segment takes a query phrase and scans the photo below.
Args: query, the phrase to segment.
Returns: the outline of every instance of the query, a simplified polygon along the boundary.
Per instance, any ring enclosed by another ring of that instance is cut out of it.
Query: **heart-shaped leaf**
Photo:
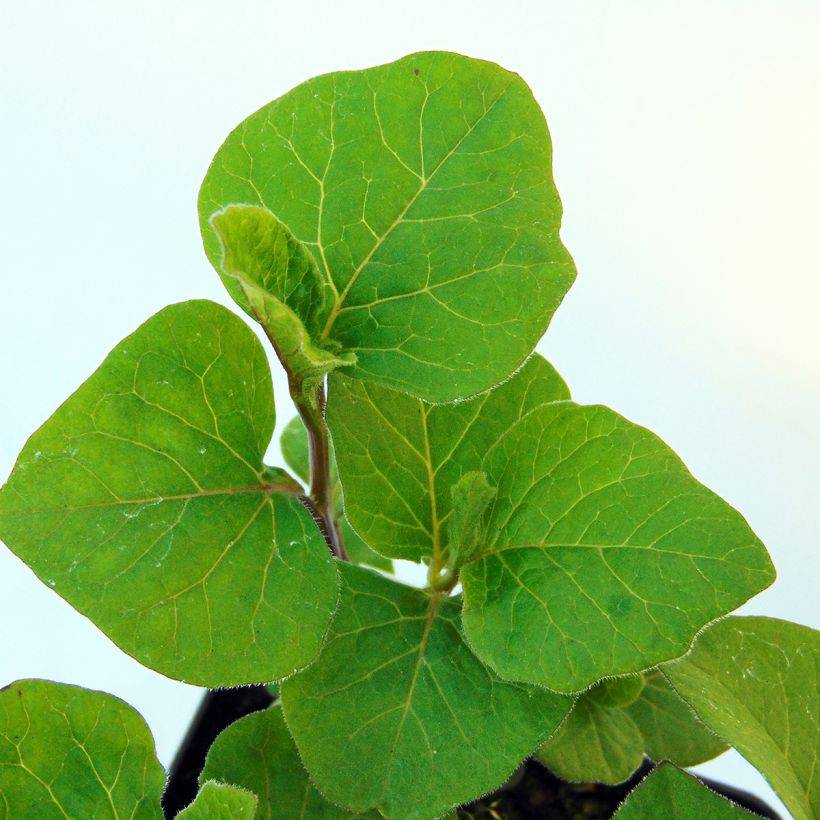
[[[570,398],[567,387],[552,367],[541,357],[535,354],[512,379],[475,399],[450,405],[432,405],[380,385],[335,375],[329,381],[327,420],[332,436],[345,498],[345,511],[353,526],[369,544],[387,556],[415,561],[432,557],[445,564],[450,533],[450,520],[453,510],[453,490],[467,473],[479,471],[486,453],[509,427],[537,406]]]
[[[430,52],[411,55],[388,65],[321,76],[304,83],[250,116],[233,131],[215,157],[200,191],[199,210],[206,253],[224,279],[223,252],[212,218],[229,206],[242,204],[266,208],[312,255],[331,296],[322,329],[311,341],[320,349],[333,344],[356,360],[349,373],[381,382],[434,401],[470,396],[505,379],[529,355],[576,275],[573,265],[558,236],[562,207],[552,179],[550,139],[542,113],[522,78],[493,64],[448,53]],[[295,307],[306,328],[317,315],[312,306],[305,314]],[[230,293],[245,307],[248,298],[230,281]]]
[[[635,694],[626,699],[613,696],[612,689],[624,680],[640,682],[640,677],[607,680],[580,695],[568,718],[538,751],[537,758],[563,779],[578,782],[599,782],[614,784],[624,781],[640,766],[645,754],[654,760],[668,760],[680,766],[692,766],[713,758],[726,750],[727,746],[699,721],[690,707],[677,696],[660,672],[654,670],[648,674]]]
[[[359,535],[352,527],[344,514],[344,505],[341,485],[339,481],[334,452],[331,446],[330,459],[331,491],[331,504],[336,523],[348,557],[353,563],[367,565],[392,574],[394,568],[392,561],[375,552]],[[308,484],[310,477],[308,435],[302,420],[298,416],[291,419],[282,431],[280,442],[282,453],[286,463],[301,480]]]
[[[681,660],[664,666],[663,671],[676,690],[696,711],[704,723],[734,747],[763,774],[797,820],[809,820],[820,815],[820,782],[817,775],[820,746],[820,633],[807,627],[771,618],[753,617],[730,617],[712,625],[699,636],[691,652]]]
[[[281,818],[309,818],[317,820],[342,820],[346,818],[367,818],[371,820],[381,817],[376,811],[363,814],[351,812],[334,805],[324,798],[312,783],[299,758],[298,752],[285,724],[280,706],[273,707],[244,717],[232,724],[219,735],[209,750],[200,780],[212,778],[239,785],[257,794],[259,798],[256,820],[277,820]]]
[[[194,801],[176,816],[181,820],[252,820],[261,816],[257,812],[257,795],[240,788],[211,780],[204,783],[201,787]]]
[[[668,764],[663,764],[651,772],[628,796],[614,816],[613,820],[648,820],[652,818],[707,818],[711,820],[743,820],[756,816],[708,789],[696,778]]]
[[[742,516],[692,477],[678,457],[656,436],[606,408],[561,402],[540,406],[516,423],[490,451],[481,466],[497,493],[488,519],[486,548],[462,568],[465,634],[479,655],[504,678],[541,684],[562,692],[578,691],[604,677],[640,672],[684,653],[701,626],[731,611],[771,583],[775,575],[767,553]]]
[[[363,568],[342,564],[342,601],[326,644],[318,660],[310,668],[283,682],[281,692],[286,719],[304,762],[318,788],[331,799],[354,810],[378,809],[386,818],[425,818],[438,816],[453,806],[474,799],[498,786],[524,757],[559,725],[571,703],[570,699],[540,689],[501,681],[473,655],[460,634],[459,600],[403,586]]]
[[[117,346],[98,369],[29,440],[0,496],[0,536],[40,577],[134,658],[168,676],[210,687],[274,680],[308,664],[316,655],[337,602],[336,571],[319,530],[298,499],[299,484],[261,462],[274,427],[274,406],[269,366],[258,339],[240,319],[215,303],[196,301],[170,306],[157,314]]]
[[[127,818],[162,820],[160,801],[165,782],[165,772],[156,757],[153,739],[142,717],[129,706],[111,695],[43,680],[22,680],[0,690],[0,816],[9,819],[65,820],[69,818]]]

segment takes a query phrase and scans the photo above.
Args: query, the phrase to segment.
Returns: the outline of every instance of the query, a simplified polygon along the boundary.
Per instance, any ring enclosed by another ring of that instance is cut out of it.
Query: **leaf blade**
[[[356,810],[377,809],[390,818],[437,816],[456,804],[469,801],[497,786],[544,736],[552,732],[568,710],[570,700],[544,691],[501,682],[480,663],[462,641],[458,627],[458,602],[403,586],[362,569],[345,565],[342,605],[321,658],[311,668],[283,683],[282,698],[286,718],[302,757],[317,786],[331,798]]]
[[[270,374],[264,352],[249,328],[229,311],[210,302],[188,302],[163,309],[117,346],[98,369],[29,440],[0,496],[0,537],[51,587],[137,660],[171,677],[212,686],[274,680],[315,658],[336,603],[338,581],[322,536],[297,499],[292,482],[280,481],[261,461],[275,422]]]
[[[253,820],[256,816],[257,798],[255,794],[240,788],[213,780],[209,780],[202,785],[194,801],[176,815],[181,820]]]
[[[472,395],[502,380],[525,360],[575,277],[575,269],[558,236],[562,208],[551,176],[551,145],[543,116],[523,80],[495,65],[449,53],[426,52],[371,69],[327,75],[306,82],[245,120],[229,137],[216,156],[200,191],[200,217],[206,252],[216,267],[219,253],[209,222],[211,215],[231,203],[265,206],[310,250],[335,297],[322,333],[357,355],[350,372],[432,400],[445,400]],[[450,347],[445,357],[440,346],[445,339]],[[528,292],[526,304],[517,296]]]
[[[695,709],[703,722],[733,746],[763,774],[796,818],[812,818],[820,811],[820,789],[813,775],[817,765],[820,742],[820,700],[817,683],[820,672],[820,633],[807,627],[765,617],[730,617],[714,624],[701,634],[689,654],[676,662],[664,665],[663,672],[679,695]]]

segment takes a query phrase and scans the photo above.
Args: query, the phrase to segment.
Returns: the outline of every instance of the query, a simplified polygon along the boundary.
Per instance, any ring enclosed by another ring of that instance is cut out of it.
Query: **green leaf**
[[[386,818],[425,818],[438,816],[456,804],[469,801],[495,788],[562,721],[571,700],[544,690],[501,681],[477,659],[463,641],[460,631],[458,599],[403,586],[369,571],[342,564],[343,600],[322,653],[315,665],[282,683],[282,699],[286,718],[304,762],[318,788],[332,800],[358,811],[378,808]]]
[[[820,633],[807,627],[771,618],[753,617],[731,617],[714,624],[700,635],[691,652],[684,659],[663,666],[663,672],[682,698],[692,705],[704,723],[735,748],[763,774],[797,820],[806,820],[820,816],[820,782],[816,776],[820,746],[820,696],[818,688],[820,674]]]
[[[300,383],[307,396],[321,383],[327,373],[338,367],[355,363],[355,354],[338,355],[316,344],[329,311],[330,289],[320,275],[312,256],[269,211],[262,207],[231,206],[211,216],[211,223],[222,245],[222,257],[218,270],[230,293],[245,311],[262,325],[290,376]]]
[[[168,676],[200,685],[223,686],[274,680],[308,664],[317,654],[337,601],[337,575],[324,540],[309,514],[298,501],[293,480],[270,482],[274,474],[261,463],[275,423],[270,371],[265,355],[253,332],[228,310],[207,301],[176,304],[159,312],[117,346],[98,369],[29,440],[0,496],[0,536],[40,577],[135,659]]]
[[[330,465],[332,502],[337,524],[349,558],[354,563],[370,566],[389,573],[393,572],[393,562],[378,554],[358,535],[344,515],[344,506],[341,486],[339,482],[334,453],[331,447]],[[290,420],[282,432],[280,441],[283,457],[290,468],[307,484],[310,478],[309,452],[307,430],[298,416]]]
[[[238,720],[222,732],[210,748],[200,780],[214,778],[239,785],[257,794],[260,798],[256,818],[260,820],[277,820],[281,818],[322,818],[326,820],[360,817],[379,818],[379,813],[358,814],[339,808],[325,799],[312,783],[299,758],[298,752],[285,724],[280,706],[275,706],[266,710],[254,713]]]
[[[495,489],[490,486],[484,472],[472,471],[464,474],[451,489],[452,503],[452,511],[448,524],[448,555],[450,567],[455,570],[466,560],[474,555],[476,551],[483,547],[486,534],[486,514],[495,494]]]
[[[142,717],[129,706],[111,695],[43,680],[21,680],[0,690],[0,816],[10,819],[64,820],[68,818],[162,818],[160,800],[165,783],[165,772],[156,757],[153,739]]]
[[[202,785],[194,801],[176,816],[182,820],[250,820],[261,815],[256,815],[257,799],[256,795],[243,789],[214,781],[208,781]]]
[[[563,779],[578,782],[599,782],[614,784],[624,781],[641,765],[645,754],[655,760],[669,760],[677,765],[690,766],[709,760],[726,750],[727,746],[705,728],[692,711],[672,690],[658,671],[652,670],[642,684],[638,676],[605,681],[584,692],[578,699],[568,718],[537,752],[537,758]]]
[[[628,796],[614,816],[614,820],[654,820],[658,818],[707,818],[711,820],[740,820],[756,816],[707,788],[696,778],[668,764],[663,764],[651,772]]]
[[[522,78],[491,63],[443,52],[426,52],[363,71],[340,72],[311,79],[255,113],[238,126],[217,153],[200,190],[199,212],[206,253],[219,271],[223,252],[211,222],[213,215],[234,204],[261,206],[274,215],[312,254],[321,277],[332,292],[329,312],[315,344],[325,348],[331,340],[357,359],[349,372],[437,402],[472,395],[503,380],[523,362],[543,333],[575,275],[575,268],[558,235],[562,209],[551,174],[551,143],[542,113]]]
[[[579,691],[601,678],[639,672],[684,653],[701,626],[735,608],[773,582],[774,571],[766,550],[739,513],[694,479],[676,455],[656,436],[604,407],[562,402],[539,406],[511,428],[488,453],[481,467],[498,493],[489,517],[486,549],[462,568],[465,633],[474,650],[505,679],[535,683],[563,692]]]
[[[453,507],[452,490],[466,473],[479,470],[486,453],[512,424],[537,406],[570,398],[567,388],[556,372],[543,358],[535,354],[514,377],[496,389],[471,400],[450,405],[431,405],[388,388],[335,374],[329,381],[327,420],[332,436],[345,498],[346,515],[368,544],[387,556],[415,561],[432,556],[444,557],[447,547],[448,523]]]

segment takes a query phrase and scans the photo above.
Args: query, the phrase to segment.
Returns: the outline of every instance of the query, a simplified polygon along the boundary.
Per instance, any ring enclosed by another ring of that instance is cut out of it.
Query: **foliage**
[[[521,78],[491,63],[430,51],[372,69],[331,74],[308,81],[244,120],[218,151],[199,192],[199,213],[206,253],[236,305],[257,323],[286,374],[298,415],[280,434],[287,470],[263,462],[276,422],[268,355],[249,326],[226,308],[201,300],[166,307],[131,334],[28,441],[0,495],[0,537],[38,576],[138,661],[170,677],[210,687],[277,683],[282,704],[228,726],[209,752],[199,795],[181,817],[339,817],[435,818],[498,787],[532,754],[566,779],[620,783],[648,756],[689,767],[734,746],[760,767],[798,818],[815,812],[817,633],[766,619],[720,619],[772,583],[775,574],[765,548],[739,513],[696,480],[663,440],[605,407],[577,405],[556,370],[533,350],[576,274],[559,236],[561,206],[551,173],[551,145],[542,113]],[[0,694],[0,814],[8,816],[83,817],[158,816],[164,776],[145,725],[134,712],[111,696],[48,682],[23,680]],[[677,769],[664,764],[634,791],[617,816],[646,816],[647,804],[712,817],[738,813]],[[427,566],[427,588],[410,588],[390,576],[395,558]]]

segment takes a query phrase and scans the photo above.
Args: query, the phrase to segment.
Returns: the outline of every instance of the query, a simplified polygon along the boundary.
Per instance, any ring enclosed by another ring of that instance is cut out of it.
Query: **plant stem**
[[[291,385],[291,395],[308,433],[311,484],[310,489],[310,499],[320,520],[327,541],[333,554],[343,560],[349,560],[332,510],[332,494],[330,470],[330,455],[328,434],[324,419],[324,409],[325,399],[323,386],[319,386],[316,391],[315,405],[305,398],[301,385]]]

